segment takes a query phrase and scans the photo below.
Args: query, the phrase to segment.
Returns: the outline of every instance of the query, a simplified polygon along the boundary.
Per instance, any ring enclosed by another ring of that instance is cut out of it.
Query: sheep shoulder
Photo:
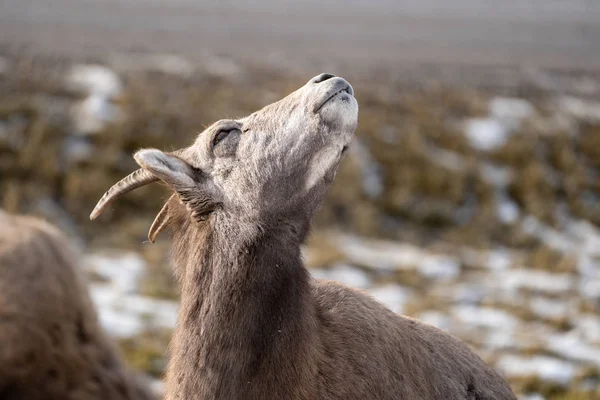
[[[453,336],[437,328],[408,317],[397,315],[362,291],[344,286],[334,281],[322,280],[312,280],[312,291],[316,301],[318,324],[325,357],[321,362],[321,376],[327,376],[327,383],[322,385],[323,391],[333,391],[322,397],[354,399],[365,398],[398,399],[398,388],[402,388],[404,399],[472,399],[485,400],[515,399],[508,385],[482,360],[466,345]]]

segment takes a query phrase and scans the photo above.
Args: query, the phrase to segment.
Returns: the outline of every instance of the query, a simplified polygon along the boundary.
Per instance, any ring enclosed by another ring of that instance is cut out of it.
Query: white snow
[[[459,253],[462,260],[467,263],[477,267],[481,267],[492,270],[502,270],[510,268],[514,261],[514,256],[510,251],[503,248],[498,248],[487,251],[476,250],[469,248],[462,248]]]
[[[511,266],[513,262],[513,258],[508,250],[498,248],[488,252],[487,262],[483,265],[492,270],[503,270],[507,269]]]
[[[141,319],[137,316],[123,312],[119,312],[107,307],[103,307],[98,310],[100,324],[106,331],[109,335],[119,338],[126,338],[135,336],[144,330],[144,325]]]
[[[150,383],[149,382],[149,387],[152,393],[159,398],[163,398],[165,390],[165,385],[164,381],[157,379],[152,379]]]
[[[369,292],[374,298],[382,303],[395,313],[403,313],[407,302],[408,302],[411,297],[411,293],[412,291],[398,284],[387,284],[387,285],[376,287],[369,290]]]
[[[481,151],[491,151],[501,147],[508,141],[509,132],[503,124],[497,120],[492,118],[474,118],[466,121],[465,126],[465,135],[470,142],[472,147]]]
[[[600,102],[590,101],[568,96],[564,96],[557,99],[557,108],[568,115],[580,120],[585,120],[594,122],[596,121],[600,121]]]
[[[71,70],[67,76],[67,84],[77,89],[86,91],[86,93],[108,98],[113,98],[119,95],[122,90],[122,84],[117,74],[107,67],[100,65],[76,65]]]
[[[569,310],[569,304],[564,300],[556,300],[540,296],[537,296],[530,299],[529,306],[534,313],[540,317],[545,318],[557,318],[566,317]]]
[[[566,358],[591,363],[597,366],[600,366],[600,348],[588,344],[583,341],[581,335],[575,331],[565,333],[558,333],[550,335],[546,340],[547,348],[559,355]]]
[[[456,278],[460,273],[460,262],[454,258],[441,256],[426,256],[423,260],[417,267],[417,269],[423,276],[440,280],[447,280]]]
[[[75,89],[83,91],[89,96],[74,106],[73,117],[76,133],[86,135],[96,133],[104,127],[107,122],[116,121],[122,117],[120,110],[116,105],[112,103],[113,99],[120,95],[123,89],[119,76],[113,71],[107,67],[100,65],[75,65],[69,72],[66,79],[67,85]]]
[[[449,289],[453,292],[452,297],[455,302],[463,304],[476,304],[480,302],[486,295],[487,289],[482,285],[475,283],[469,283],[463,282],[455,285]]]
[[[464,128],[466,137],[470,142],[472,147],[481,151],[491,151],[502,147],[507,141],[510,135],[521,126],[523,120],[532,117],[535,113],[534,107],[526,100],[515,98],[496,97],[489,102],[489,116],[482,118],[472,118],[465,121]]]
[[[534,393],[532,394],[528,394],[520,396],[519,395],[519,400],[546,400],[546,398],[540,394],[538,393]]]
[[[434,326],[440,329],[447,331],[449,330],[451,325],[450,321],[450,317],[445,314],[441,312],[432,310],[427,311],[423,312],[418,315],[418,319],[423,322]]]
[[[177,318],[178,308],[178,304],[173,301],[153,299],[153,298],[137,295],[130,295],[126,297],[121,306],[126,310],[139,316],[145,318],[151,317],[159,325],[169,328],[175,327]]]
[[[140,333],[150,322],[157,326],[173,328],[176,323],[178,308],[178,303],[170,301],[154,299],[136,294],[138,278],[144,268],[143,261],[131,252],[117,256],[97,255],[88,256],[86,266],[108,280],[108,283],[94,283],[89,286],[92,299],[98,311],[101,324],[110,334],[119,337],[130,337]]]
[[[577,260],[577,266],[581,279],[580,290],[586,297],[596,298],[600,296],[600,249],[600,231],[587,221],[574,219],[567,216],[562,216],[563,231],[559,231],[546,225],[533,216],[527,216],[522,223],[522,229],[527,233],[541,240],[549,247],[565,254],[573,255]]]
[[[84,266],[97,274],[110,281],[117,290],[123,293],[135,293],[137,290],[138,281],[146,266],[145,260],[135,252],[115,252],[113,253],[103,253],[91,254],[84,257]]]
[[[141,317],[118,306],[124,303],[124,297],[115,288],[108,284],[92,284],[90,287],[90,293],[94,304],[98,311],[100,323],[103,327],[110,335],[118,337],[130,337],[139,334],[143,329],[144,325]]]
[[[564,273],[552,273],[540,270],[526,269],[520,269],[516,270],[511,270],[497,271],[493,278],[495,283],[506,290],[514,291],[520,289],[527,289],[540,292],[552,294],[558,294],[566,292],[574,287],[574,279],[572,275]]]
[[[504,223],[509,224],[513,223],[517,221],[520,215],[520,209],[516,203],[508,198],[506,195],[497,195],[496,202],[497,200],[497,215],[499,220]]]
[[[546,381],[552,381],[566,386],[570,384],[574,378],[577,372],[576,368],[573,364],[553,357],[543,356],[524,357],[510,354],[506,354],[501,356],[496,365],[501,370],[509,377],[518,377],[537,376]]]
[[[502,310],[488,307],[481,307],[470,305],[459,305],[452,308],[452,312],[457,318],[463,322],[473,326],[494,329],[512,330],[519,325],[519,320],[510,314]]]
[[[382,270],[410,269],[414,268],[422,261],[423,251],[413,246],[389,241],[366,239],[351,235],[338,235],[333,239],[337,245],[338,248],[347,258],[352,263]]]
[[[515,338],[515,333],[512,329],[508,330],[499,329],[490,331],[489,334],[484,337],[484,343],[485,347],[490,349],[497,350],[502,350],[513,349],[518,346],[517,341]]]
[[[386,270],[406,270],[415,269],[422,275],[429,278],[444,279],[452,279],[460,273],[460,263],[458,259],[448,256],[431,254],[417,247],[404,243],[380,240],[373,240],[350,235],[337,235],[334,240],[340,250],[351,263],[375,269]]]
[[[329,276],[326,270],[321,268],[310,268],[309,271],[313,279],[329,279]]]
[[[580,292],[583,296],[596,301],[600,299],[600,279],[591,279],[582,278],[580,282],[579,289]]]
[[[595,344],[600,346],[600,318],[596,315],[587,314],[585,315],[579,315],[574,321],[576,328],[577,332],[587,341]]]
[[[359,269],[346,264],[336,264],[327,269],[310,269],[312,276],[316,279],[326,279],[335,280],[341,283],[354,287],[362,289],[366,289],[372,286],[372,282],[367,273]]]
[[[93,134],[99,131],[109,122],[117,121],[122,118],[121,110],[106,97],[96,94],[92,94],[75,106],[73,114],[73,120],[78,134],[86,135]]]
[[[526,100],[517,98],[497,97],[490,100],[489,108],[490,116],[500,121],[508,128],[512,130],[520,128],[521,121],[534,115],[535,111],[534,107]]]

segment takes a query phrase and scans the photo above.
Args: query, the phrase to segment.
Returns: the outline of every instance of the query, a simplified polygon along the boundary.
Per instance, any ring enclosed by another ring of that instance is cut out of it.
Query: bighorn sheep
[[[219,121],[200,134],[192,146],[169,154],[152,148],[138,151],[134,158],[141,168],[111,187],[89,217],[93,219],[116,198],[137,187],[160,180],[174,191],[148,231],[152,242],[165,227],[172,233],[174,271],[182,287],[180,316],[171,344],[171,357],[166,378],[167,399],[421,399],[516,399],[506,382],[464,344],[448,334],[410,318],[398,316],[366,294],[331,281],[312,280],[302,262],[300,248],[308,234],[310,221],[322,202],[357,125],[358,106],[350,83],[331,74],[321,74],[287,97],[242,119]]]
[[[133,375],[128,372],[119,358],[116,348],[100,327],[81,272],[75,264],[75,255],[66,239],[57,229],[35,217],[13,216],[0,211],[0,400],[148,400],[154,398]]]

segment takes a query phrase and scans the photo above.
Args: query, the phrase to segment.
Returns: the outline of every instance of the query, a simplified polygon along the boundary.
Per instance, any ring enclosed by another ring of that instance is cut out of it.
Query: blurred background
[[[166,238],[153,245],[146,242],[147,230],[167,195],[158,185],[137,190],[120,200],[93,224],[87,217],[105,190],[136,167],[131,155],[139,147],[178,148],[191,143],[197,133],[219,118],[244,116],[288,94],[322,71],[341,75],[353,83],[360,108],[357,136],[319,215],[304,254],[313,276],[334,279],[367,290],[395,311],[424,320],[460,337],[505,375],[522,399],[600,399],[600,36],[600,2],[593,0],[377,0],[292,1],[258,0],[250,3],[210,0],[3,0],[0,4],[0,207],[12,212],[41,215],[59,226],[83,252],[82,260],[103,325],[120,344],[129,365],[153,377],[159,390],[168,341],[176,319],[178,293],[168,266]]]

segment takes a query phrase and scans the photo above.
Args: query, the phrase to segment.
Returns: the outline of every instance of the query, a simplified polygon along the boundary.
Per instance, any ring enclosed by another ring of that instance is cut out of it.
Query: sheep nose
[[[311,79],[310,82],[316,84],[321,83],[327,80],[335,77],[335,75],[327,73],[323,73]]]

